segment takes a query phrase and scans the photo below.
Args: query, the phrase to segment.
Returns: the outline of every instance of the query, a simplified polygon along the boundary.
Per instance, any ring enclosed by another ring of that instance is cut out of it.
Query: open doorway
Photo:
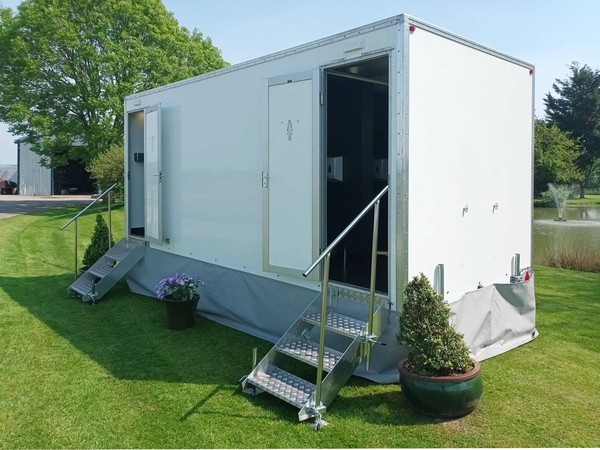
[[[145,238],[144,219],[144,110],[128,113],[128,171],[127,175],[128,181],[128,235]]]
[[[389,75],[389,58],[386,56],[327,69],[325,73],[326,108],[325,143],[327,162],[327,179],[325,215],[327,244],[333,241],[354,218],[388,183]],[[368,289],[370,280],[373,216],[372,211],[354,228],[333,253],[330,278],[336,281]],[[389,291],[388,236],[388,195],[381,200],[379,224],[376,290],[385,293]]]
[[[127,152],[128,171],[127,175],[128,193],[128,231],[129,235],[143,238],[148,241],[160,243],[162,239],[162,180],[163,176],[161,168],[161,111],[159,105],[155,105],[141,110],[128,113]]]
[[[67,164],[52,169],[52,195],[65,195],[70,194],[87,195],[95,192],[94,185],[89,173],[85,168],[85,165],[80,161],[70,160]]]

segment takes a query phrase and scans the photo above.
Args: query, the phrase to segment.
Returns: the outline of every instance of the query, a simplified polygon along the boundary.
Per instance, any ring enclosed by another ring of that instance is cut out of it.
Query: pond
[[[600,206],[575,206],[573,207],[565,207],[563,217],[566,221],[556,221],[558,214],[556,208],[534,208],[533,236],[534,246],[534,262],[540,261],[547,252],[553,252],[559,249],[568,249],[583,253],[593,252],[600,253]]]

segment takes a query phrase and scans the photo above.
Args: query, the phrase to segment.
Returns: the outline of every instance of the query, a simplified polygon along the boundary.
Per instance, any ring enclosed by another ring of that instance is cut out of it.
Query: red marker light
[[[529,74],[532,75],[533,75],[534,71],[534,69],[532,68],[529,70]]]
[[[409,30],[411,33],[415,31],[416,27],[414,25],[410,25],[409,28]]]

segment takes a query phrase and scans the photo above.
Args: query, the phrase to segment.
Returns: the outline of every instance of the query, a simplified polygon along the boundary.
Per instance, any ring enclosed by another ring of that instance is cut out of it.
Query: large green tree
[[[9,130],[31,144],[34,151],[46,157],[53,166],[62,165],[69,159],[88,163],[96,154],[123,140],[123,99],[128,95],[226,66],[219,50],[199,32],[182,28],[160,0],[24,0],[16,11],[6,8],[0,9],[0,120],[9,124]]]
[[[563,184],[579,183],[583,181],[583,175],[577,164],[577,160],[581,153],[581,147],[578,140],[571,138],[569,133],[560,130],[556,124],[548,124],[538,120],[535,124],[535,143],[534,148],[535,152],[534,171],[534,189],[536,196],[548,189],[548,183]]]
[[[577,164],[584,176],[581,192],[583,197],[583,187],[589,180],[593,172],[594,165],[600,157],[600,71],[592,69],[584,64],[581,68],[577,62],[573,62],[569,67],[571,74],[567,79],[561,80],[557,79],[553,85],[554,96],[549,92],[545,98],[545,110],[549,123],[555,123],[561,130],[570,132],[572,137],[579,139],[581,146],[581,153],[577,160]]]

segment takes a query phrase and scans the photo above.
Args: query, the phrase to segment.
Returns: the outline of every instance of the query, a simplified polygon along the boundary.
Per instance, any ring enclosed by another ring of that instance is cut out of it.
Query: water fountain
[[[548,184],[549,191],[553,197],[556,208],[558,213],[558,218],[554,221],[567,221],[563,217],[564,208],[566,204],[566,201],[570,195],[574,192],[574,187],[567,185],[554,185],[551,183]]]
[[[549,255],[567,255],[600,254],[600,205],[580,205],[576,207],[565,209],[567,199],[571,192],[575,192],[567,186],[549,185],[550,206],[555,205],[557,210],[550,208],[534,208],[533,234],[534,238],[534,254],[533,259],[538,262],[546,260]]]

